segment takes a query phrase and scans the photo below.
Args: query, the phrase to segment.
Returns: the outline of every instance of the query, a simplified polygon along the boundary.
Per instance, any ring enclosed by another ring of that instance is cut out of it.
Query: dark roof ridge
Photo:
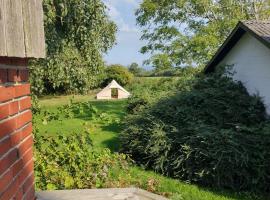
[[[256,38],[265,45],[269,48],[270,48],[270,20],[242,20],[244,21],[240,21],[229,36],[218,50],[217,52],[210,61],[207,65],[204,70],[206,73],[214,71],[214,69],[218,64],[227,54],[234,46],[244,34],[248,32],[249,33],[254,37]]]

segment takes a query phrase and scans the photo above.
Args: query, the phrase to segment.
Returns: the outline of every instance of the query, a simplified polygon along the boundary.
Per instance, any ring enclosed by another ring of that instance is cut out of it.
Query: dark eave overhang
[[[252,36],[256,38],[265,45],[269,48],[270,48],[270,44],[267,40],[260,36],[252,30],[247,27],[244,23],[240,22],[239,22],[236,27],[225,41],[221,47],[219,48],[217,52],[210,61],[205,68],[204,71],[206,73],[214,72],[215,68],[229,52],[235,45],[244,34],[247,33],[251,34]]]

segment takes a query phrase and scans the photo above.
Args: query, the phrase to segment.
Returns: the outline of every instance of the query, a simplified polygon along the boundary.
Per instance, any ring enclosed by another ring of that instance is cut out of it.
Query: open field
[[[103,148],[108,148],[112,151],[115,152],[119,150],[119,142],[118,135],[121,130],[121,125],[120,121],[125,117],[125,107],[127,102],[125,100],[105,101],[95,101],[92,94],[84,96],[75,96],[73,102],[87,102],[97,110],[97,116],[94,120],[90,113],[81,113],[78,111],[72,118],[63,120],[52,120],[47,123],[45,114],[38,114],[35,116],[36,124],[40,134],[45,135],[63,134],[68,135],[74,133],[79,133],[85,131],[89,132],[93,141],[94,148],[98,149]],[[156,193],[162,194],[176,200],[246,200],[261,199],[259,198],[251,197],[247,194],[239,194],[222,191],[215,191],[200,187],[162,176],[151,171],[148,171],[136,166],[133,166],[128,171],[120,170],[110,171],[111,181],[111,187],[125,187],[134,186],[143,188]],[[60,106],[68,104],[69,100],[73,96],[61,96],[59,97],[48,97],[41,99],[42,111],[56,112]]]

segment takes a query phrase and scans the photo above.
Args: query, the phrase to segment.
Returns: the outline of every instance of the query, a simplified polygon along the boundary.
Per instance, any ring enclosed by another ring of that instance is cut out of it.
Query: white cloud
[[[142,3],[142,0],[104,0],[104,2],[110,3],[110,4],[115,6],[118,5],[125,3],[131,5],[135,7],[138,7],[141,1]]]
[[[116,7],[109,3],[105,1],[104,2],[108,9],[107,10],[108,15],[112,18],[114,19],[120,16],[120,12],[116,9]]]
[[[138,29],[133,24],[133,26],[127,23],[121,15],[121,13],[117,8],[117,3],[123,2],[124,1],[132,5],[137,5],[137,0],[104,0],[104,2],[108,9],[107,12],[108,14],[111,18],[117,25],[120,31],[125,32],[138,32]]]
[[[136,32],[136,33],[140,31],[135,27],[132,27],[125,23],[123,24],[122,25],[119,30],[125,32]]]

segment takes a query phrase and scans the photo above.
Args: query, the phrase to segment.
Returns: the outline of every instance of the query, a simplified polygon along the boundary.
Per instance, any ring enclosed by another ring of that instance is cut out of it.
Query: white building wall
[[[225,57],[220,63],[219,65],[234,65],[234,71],[237,73],[233,76],[236,80],[240,80],[246,87],[250,94],[257,94],[262,97],[267,108],[267,111],[270,115],[270,49],[267,47],[257,39],[248,33],[246,33],[238,42],[233,48]]]

